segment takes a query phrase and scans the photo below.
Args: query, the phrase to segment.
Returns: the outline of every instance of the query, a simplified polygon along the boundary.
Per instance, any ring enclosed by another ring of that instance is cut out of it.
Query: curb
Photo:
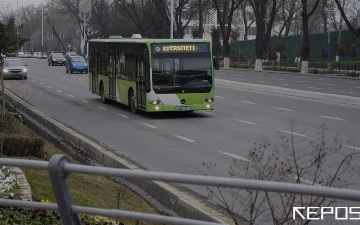
[[[264,85],[245,83],[235,81],[231,81],[222,79],[215,79],[215,85],[218,85],[226,87],[238,88],[241,89],[258,91],[262,92],[278,94],[305,98],[314,99],[329,102],[345,104],[352,105],[360,106],[360,97],[353,97],[341,95],[321,93],[319,92],[315,92],[293,89]]]
[[[115,150],[111,149],[100,143],[89,138],[77,131],[68,127],[52,118],[47,116],[6,89],[6,100],[16,107],[18,111],[25,115],[25,123],[43,137],[66,151],[70,155],[77,159],[80,157],[83,162],[91,165],[111,167],[138,170],[145,170],[140,165],[121,155],[117,154]],[[127,179],[127,181],[134,183],[162,204],[185,218],[226,224],[231,223],[226,221],[230,221],[219,208],[219,206],[208,201],[203,197],[198,196],[187,188],[177,184],[172,184],[158,181],[154,181],[135,179]]]
[[[17,183],[20,189],[21,196],[20,200],[28,201],[32,201],[32,196],[31,187],[27,180],[25,175],[23,171],[20,168],[16,167],[10,167],[11,171],[12,172],[14,173],[17,180]]]

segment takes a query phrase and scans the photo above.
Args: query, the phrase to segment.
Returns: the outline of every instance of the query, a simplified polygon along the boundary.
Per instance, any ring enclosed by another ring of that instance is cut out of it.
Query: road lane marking
[[[360,87],[355,87],[353,88],[359,89]]]
[[[60,93],[64,91],[58,90],[57,91],[57,92],[61,92]]]
[[[321,88],[311,87],[307,87],[311,89],[315,89],[320,90],[324,88]]]
[[[84,79],[77,79],[81,81]]]
[[[68,94],[66,94],[67,96],[72,97],[74,98],[75,96]]]
[[[358,82],[346,82],[349,84],[353,84]]]
[[[217,98],[224,98],[226,97],[218,96],[214,96]]]
[[[256,104],[256,103],[244,101],[240,101],[243,103],[252,104]]]
[[[55,74],[53,75],[57,75],[59,74]]]
[[[98,108],[104,110],[108,110],[106,108],[99,106],[95,106]]]
[[[300,134],[288,131],[280,130],[281,129],[276,129],[277,131],[290,134],[303,137],[312,138],[310,137],[309,137],[305,135]]]
[[[233,118],[231,119],[233,120],[244,123],[257,126],[263,126],[261,125],[247,121],[237,119]]]
[[[330,80],[324,79],[317,79],[320,81],[328,81]]]
[[[34,80],[30,80],[34,82],[36,81]]]
[[[180,139],[190,142],[194,143],[195,141],[194,140],[181,136],[172,134],[174,135],[172,136],[174,136]]]
[[[303,82],[307,82],[305,81],[296,81],[300,83]]]
[[[292,111],[290,112],[294,111],[294,110],[282,108],[277,107],[273,107],[273,108],[286,111]]]
[[[46,87],[51,88],[52,88],[54,87],[48,86]]]
[[[44,84],[42,83],[38,83],[42,85]]]
[[[130,118],[128,116],[121,114],[115,113],[115,114],[124,118]]]
[[[344,145],[340,145],[343,147],[350,148],[355,150],[359,150],[360,152],[360,148],[352,146]]]
[[[148,127],[156,129],[158,127],[145,123],[139,122],[139,123],[144,125]]]
[[[333,86],[335,84],[326,83],[323,85]]]
[[[246,162],[247,162],[251,161],[248,159],[234,154],[221,151],[218,151],[221,153],[232,157]]]
[[[289,86],[293,86],[295,85],[287,84],[281,84],[280,85]]]
[[[267,83],[267,81],[257,81],[263,83]]]
[[[89,103],[90,102],[80,99],[79,100],[85,103]]]
[[[273,79],[276,80],[283,80],[285,79],[275,78]]]
[[[311,181],[307,179],[301,178],[296,177],[298,176],[294,176],[288,175],[289,177],[294,179],[297,180],[302,181],[300,182],[315,186],[323,186],[319,184],[319,183]]]
[[[340,91],[342,93],[355,94],[360,94],[355,92],[354,92]]]
[[[217,116],[219,115],[214,113],[203,111],[201,112],[204,113]]]
[[[339,118],[326,116],[322,116],[320,117],[331,119],[344,121],[348,121],[347,120]]]

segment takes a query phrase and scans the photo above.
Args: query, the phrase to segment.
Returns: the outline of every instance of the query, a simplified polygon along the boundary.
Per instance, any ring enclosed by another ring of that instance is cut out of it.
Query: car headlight
[[[23,68],[22,72],[23,70],[23,72],[27,72],[27,68]]]
[[[57,61],[54,59],[52,59],[52,61]]]
[[[8,73],[9,72],[8,69],[4,68],[3,71],[4,73]]]
[[[210,103],[214,102],[214,98],[207,98],[203,101],[206,103]]]
[[[158,99],[156,100],[150,100],[150,104],[155,105],[159,105],[163,103]]]

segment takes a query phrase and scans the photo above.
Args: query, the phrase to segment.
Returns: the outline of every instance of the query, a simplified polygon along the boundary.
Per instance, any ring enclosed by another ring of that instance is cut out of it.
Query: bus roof
[[[170,42],[185,43],[192,43],[196,42],[201,43],[206,42],[208,43],[212,41],[209,39],[160,39],[134,38],[111,38],[109,39],[93,39],[89,40],[89,42],[112,43],[166,43]]]

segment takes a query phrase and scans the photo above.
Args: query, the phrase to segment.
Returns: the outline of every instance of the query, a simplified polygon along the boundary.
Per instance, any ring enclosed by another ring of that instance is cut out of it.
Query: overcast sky
[[[29,4],[40,5],[42,2],[42,0],[0,0],[2,7],[4,7],[10,3],[11,3],[10,5],[11,9],[14,9],[14,11],[17,7],[18,4],[19,8],[22,6],[31,5]],[[45,3],[46,0],[44,0]]]

